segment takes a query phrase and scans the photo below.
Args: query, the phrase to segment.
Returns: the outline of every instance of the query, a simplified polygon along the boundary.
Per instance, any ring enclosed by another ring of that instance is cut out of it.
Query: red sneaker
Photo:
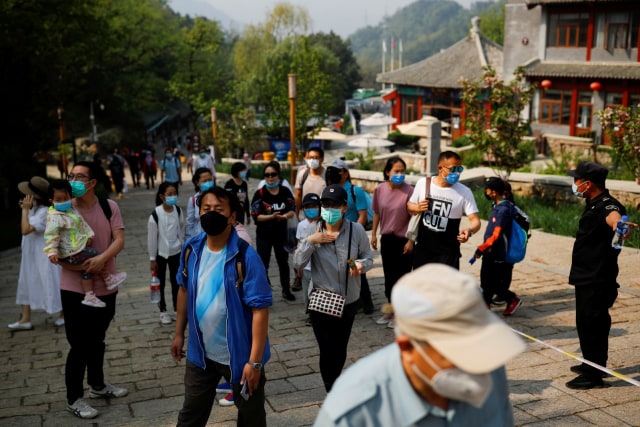
[[[520,306],[522,305],[522,301],[519,297],[515,296],[511,303],[507,305],[503,313],[503,316],[509,316],[515,313]]]

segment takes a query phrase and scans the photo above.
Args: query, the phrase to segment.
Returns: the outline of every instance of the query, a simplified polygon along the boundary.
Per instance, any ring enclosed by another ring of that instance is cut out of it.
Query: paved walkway
[[[130,388],[129,396],[118,399],[89,401],[101,412],[97,419],[84,422],[65,411],[64,363],[68,348],[63,329],[54,327],[52,318],[43,313],[33,313],[34,331],[11,332],[3,326],[16,320],[20,309],[14,303],[20,256],[18,248],[0,254],[0,324],[3,336],[0,351],[0,426],[170,426],[175,424],[182,403],[184,363],[175,363],[168,352],[175,327],[160,325],[157,307],[149,302],[148,289],[149,274],[146,250],[146,223],[153,204],[154,192],[133,188],[120,203],[126,225],[126,247],[118,259],[119,270],[128,271],[128,279],[119,292],[117,313],[108,333],[105,372],[109,382]],[[574,392],[563,385],[573,377],[569,369],[574,361],[568,356],[537,343],[528,342],[527,351],[507,364],[516,424],[529,426],[570,425],[624,426],[640,425],[640,389],[617,378],[605,379],[611,388]],[[302,426],[311,424],[325,395],[318,369],[318,350],[311,329],[304,325],[304,309],[300,298],[294,302],[284,302],[276,288],[269,326],[273,357],[266,367],[268,425],[273,426]],[[566,284],[573,239],[534,231],[526,261],[515,266],[513,288],[524,300],[524,306],[507,321],[512,327],[571,353],[578,353],[579,349],[574,323],[574,305],[572,288]],[[640,381],[640,253],[626,247],[621,254],[620,295],[612,311],[613,321],[610,343],[610,368]],[[371,315],[358,314],[349,346],[348,364],[391,342],[393,338],[392,330],[375,324],[378,312]],[[377,308],[385,302],[380,258],[378,253],[372,271],[368,274]],[[215,405],[210,420],[210,425],[235,426],[236,408]],[[470,243],[463,245],[463,269],[478,277],[480,266],[465,263],[482,237],[476,234]],[[180,205],[184,204],[192,189],[191,184],[184,184]],[[278,274],[274,259],[270,271],[272,276]]]

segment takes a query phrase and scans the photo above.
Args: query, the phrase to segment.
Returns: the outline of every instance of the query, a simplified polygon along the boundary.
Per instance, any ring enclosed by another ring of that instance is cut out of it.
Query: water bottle
[[[614,249],[622,249],[624,244],[625,236],[629,233],[630,227],[627,222],[628,218],[626,215],[623,215],[617,225],[616,231],[611,244]]]
[[[155,272],[153,272],[152,275],[150,285],[150,302],[153,303],[159,303],[160,301],[160,282]]]

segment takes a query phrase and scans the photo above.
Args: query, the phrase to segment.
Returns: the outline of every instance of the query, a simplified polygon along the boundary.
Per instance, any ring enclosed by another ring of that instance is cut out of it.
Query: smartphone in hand
[[[241,397],[245,400],[248,400],[250,396],[248,390],[248,381],[245,380],[245,381],[242,386],[241,392],[240,393]]]

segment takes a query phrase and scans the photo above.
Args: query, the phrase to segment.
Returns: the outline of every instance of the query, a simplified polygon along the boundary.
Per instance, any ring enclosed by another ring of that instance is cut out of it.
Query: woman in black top
[[[264,177],[266,184],[255,192],[251,204],[251,215],[256,225],[256,244],[257,250],[268,272],[272,246],[278,263],[283,298],[292,301],[296,298],[290,291],[290,270],[288,262],[288,253],[285,249],[287,234],[287,219],[294,217],[295,202],[291,191],[281,185],[281,170],[278,162],[272,161],[267,164],[264,169]]]
[[[237,162],[232,165],[231,170],[232,178],[227,181],[224,186],[225,190],[232,192],[236,194],[242,206],[242,210],[236,213],[236,221],[242,224],[245,224],[245,216],[247,221],[246,224],[250,224],[250,208],[248,198],[248,186],[245,180],[247,173],[247,168],[245,164],[241,162]]]

